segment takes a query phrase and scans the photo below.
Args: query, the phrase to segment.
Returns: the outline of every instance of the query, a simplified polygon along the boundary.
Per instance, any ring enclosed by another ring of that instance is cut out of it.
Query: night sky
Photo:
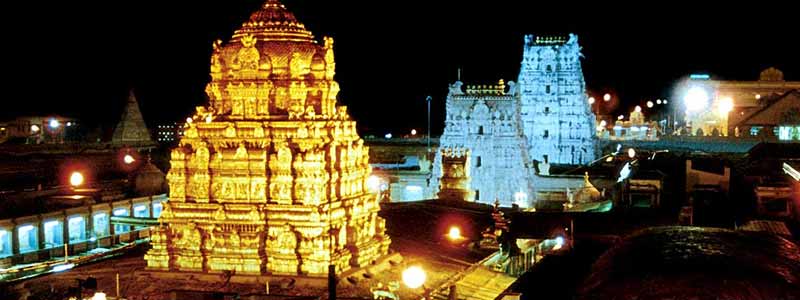
[[[670,97],[670,89],[678,79],[691,73],[706,72],[717,78],[747,80],[756,79],[761,70],[772,65],[782,70],[789,80],[800,80],[798,42],[800,31],[796,9],[771,4],[761,10],[754,2],[738,8],[732,1],[705,7],[693,2],[614,6],[587,5],[572,1],[558,1],[548,6],[539,1],[498,1],[471,3],[456,1],[332,1],[284,0],[284,4],[318,37],[335,37],[336,77],[341,86],[340,103],[348,105],[363,134],[381,134],[389,130],[400,133],[412,128],[425,129],[425,95],[433,95],[432,114],[433,134],[441,133],[447,85],[456,79],[458,67],[462,68],[462,81],[469,83],[494,83],[500,78],[517,81],[524,33],[546,34],[577,33],[584,52],[583,68],[589,91],[597,95],[609,90],[622,99],[622,109],[658,98]],[[2,19],[5,69],[2,119],[20,115],[57,114],[81,118],[86,126],[112,126],[118,118],[129,88],[135,89],[149,127],[186,118],[196,105],[203,105],[212,40],[225,39],[261,4],[261,0],[204,2],[183,1],[109,1],[105,4],[64,1],[44,4],[31,3],[5,10],[10,16]]]

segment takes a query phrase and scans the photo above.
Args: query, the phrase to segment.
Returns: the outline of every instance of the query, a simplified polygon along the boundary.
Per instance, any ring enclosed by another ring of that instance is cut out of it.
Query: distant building
[[[58,116],[23,116],[4,122],[0,122],[0,142],[13,138],[25,138],[27,143],[31,144],[48,143],[60,143],[76,139],[78,122],[77,119]]]
[[[745,136],[771,135],[780,136],[780,126],[785,126],[788,117],[791,125],[800,125],[795,115],[800,116],[800,102],[785,101],[778,104],[779,100],[786,96],[797,97],[791,91],[800,89],[800,81],[785,81],[782,72],[774,68],[769,68],[761,72],[759,80],[753,81],[733,81],[713,80],[706,76],[692,76],[686,83],[679,86],[676,90],[676,95],[684,101],[681,111],[685,113],[687,128],[691,135],[715,136]],[[761,117],[755,124],[753,119],[757,113],[761,116],[769,115],[772,121],[767,122]],[[760,128],[774,129],[778,133],[762,132]],[[786,136],[789,131],[788,127],[784,131]],[[779,107],[769,108],[777,103]]]
[[[179,140],[183,135],[183,129],[185,123],[179,122],[175,122],[171,124],[166,124],[158,125],[155,133],[157,142],[165,144],[173,143]]]

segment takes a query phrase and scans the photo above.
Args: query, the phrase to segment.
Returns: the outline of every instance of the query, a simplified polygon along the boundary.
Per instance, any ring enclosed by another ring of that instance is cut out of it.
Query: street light
[[[430,108],[432,97],[427,95],[426,99],[427,107],[427,151],[429,154],[431,150],[430,143],[431,134],[430,117]]]
[[[59,127],[60,126],[60,122],[56,119],[55,118],[51,118],[49,121],[49,127],[52,127],[50,128],[55,129]]]
[[[590,105],[595,103],[595,101],[596,101],[594,97],[589,97],[588,100],[588,102]]]
[[[126,164],[133,164],[131,163],[135,162],[135,158],[130,154],[125,154],[124,159],[123,157],[123,162]]]
[[[687,111],[693,112],[703,110],[708,105],[709,97],[707,92],[703,88],[699,87],[691,87],[684,98],[684,100]]]
[[[604,93],[603,99],[606,103],[607,102],[611,100],[611,95],[608,93],[606,93],[605,95]]]
[[[411,135],[414,136],[416,136],[417,132],[417,131],[416,129],[412,129],[411,131]]]
[[[84,177],[80,172],[76,171],[74,171],[70,176],[69,180],[71,185],[74,187],[78,187],[84,183]]]
[[[647,101],[646,105],[648,108],[652,108],[654,105],[653,101]],[[660,100],[658,100],[658,104],[660,104]]]
[[[415,289],[421,287],[425,283],[426,279],[426,273],[421,267],[417,266],[411,266],[407,268],[402,272],[402,279],[404,284],[411,289]]]

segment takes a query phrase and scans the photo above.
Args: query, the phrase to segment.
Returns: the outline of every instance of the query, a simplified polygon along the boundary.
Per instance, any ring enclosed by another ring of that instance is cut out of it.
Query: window
[[[130,226],[126,225],[115,224],[114,227],[115,229],[115,233],[122,233],[130,231]],[[113,214],[115,216],[129,216],[128,210],[124,208],[117,208],[119,209],[114,209]]]
[[[546,93],[549,94],[551,93],[551,87],[550,85],[546,85]]]
[[[43,225],[44,231],[45,248],[50,248],[57,247],[63,245],[63,225],[61,221],[56,220],[46,221]]]
[[[550,110],[549,111],[549,107],[545,107],[544,109],[544,113],[547,114],[549,114]]]
[[[93,231],[96,237],[104,237],[109,235],[109,218],[107,213],[98,213],[93,216]]]
[[[483,126],[479,126],[478,130],[478,134],[481,135],[485,134],[484,133],[483,128]]]
[[[551,65],[547,65],[546,67],[546,71],[548,72],[552,72],[552,67]]]
[[[480,167],[481,165],[481,158],[480,156],[476,156],[476,167]]]
[[[750,135],[753,136],[758,136],[759,132],[761,129],[761,127],[759,126],[754,126],[750,128]]]
[[[160,217],[161,212],[163,208],[163,204],[160,202],[154,202],[152,205],[152,213],[154,218],[156,218]]]
[[[548,138],[549,136],[549,130],[544,130],[544,134],[543,136],[544,138]]]
[[[480,199],[480,191],[476,189],[475,192],[475,201],[481,200]]]
[[[37,228],[29,224],[18,227],[18,232],[19,252],[22,253],[27,252],[34,251],[39,249],[38,242]]]
[[[0,229],[0,257],[9,256],[12,254],[11,243],[11,233],[3,229]]]
[[[69,242],[74,242],[81,241],[86,239],[86,227],[85,229],[86,224],[85,220],[83,216],[77,215],[79,216],[73,216],[68,219]]]

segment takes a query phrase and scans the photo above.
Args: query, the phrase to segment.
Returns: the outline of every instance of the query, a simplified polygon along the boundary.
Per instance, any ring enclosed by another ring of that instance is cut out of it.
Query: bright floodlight
[[[60,126],[60,122],[56,119],[50,119],[49,124],[50,127],[54,129]]]
[[[733,104],[733,99],[728,97],[728,98],[721,99],[721,101],[718,108],[720,115],[725,116],[727,116],[728,113],[733,110],[734,102]]]
[[[594,104],[596,100],[595,99],[594,97],[589,97],[588,99],[588,103],[590,104]]]
[[[646,105],[648,108],[652,108],[654,105],[653,101],[647,101]],[[658,100],[659,105],[660,104],[660,100]]]
[[[463,239],[463,237],[460,230],[457,226],[452,226],[451,228],[450,226],[447,236],[447,238],[451,240],[452,241],[457,241]]]
[[[381,178],[375,175],[372,175],[368,177],[367,182],[367,187],[370,191],[375,192],[379,191],[379,190],[381,186]]]
[[[603,100],[607,102],[611,100],[611,95],[607,93],[603,96]]]
[[[636,111],[634,112],[640,113],[642,110],[641,106],[637,105],[634,110]]]
[[[426,273],[421,267],[417,266],[412,266],[405,269],[402,273],[402,279],[405,285],[411,289],[415,289],[421,287],[425,283],[426,277]]]
[[[40,127],[39,126],[34,124],[35,125],[31,125],[31,131],[34,133],[38,132],[40,129]]]
[[[384,137],[387,139],[391,139],[392,138],[392,134],[390,133],[386,133]]]
[[[636,156],[636,152],[633,148],[629,148],[627,152],[629,157],[632,158],[634,158]]]
[[[70,176],[69,180],[71,185],[75,187],[77,187],[83,184],[84,182],[84,177],[80,172],[74,171]]]
[[[688,111],[699,111],[704,109],[708,105],[709,97],[707,93],[703,88],[699,87],[691,87],[687,93],[684,99],[685,104]]]
[[[413,136],[417,134],[417,130],[416,129],[412,129],[411,131],[411,135]]]
[[[123,162],[126,164],[130,164],[134,162],[135,162],[135,158],[131,155],[130,154],[126,154],[123,159]]]

